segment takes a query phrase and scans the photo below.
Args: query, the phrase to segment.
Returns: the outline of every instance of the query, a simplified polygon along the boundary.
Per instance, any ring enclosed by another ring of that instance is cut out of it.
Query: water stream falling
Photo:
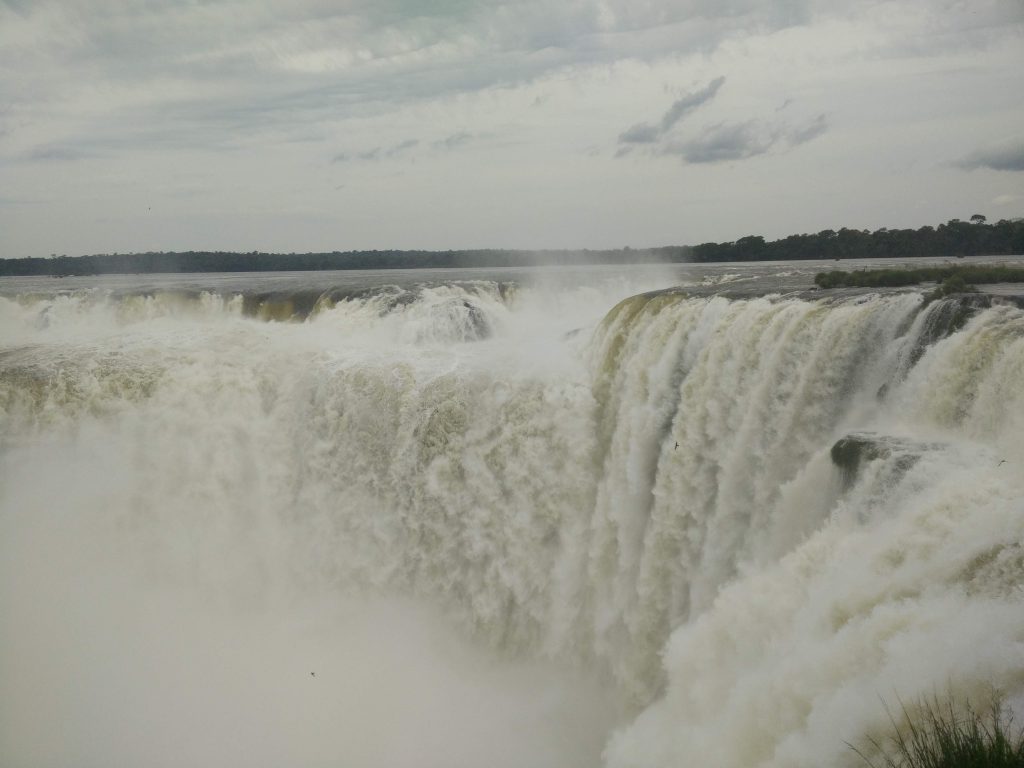
[[[637,281],[527,287],[477,280],[410,286],[371,285],[341,294],[83,290],[0,296],[0,764],[21,766],[207,765],[516,766],[809,766],[858,764],[848,745],[885,731],[885,703],[939,693],[978,697],[995,684],[1019,710],[1024,682],[1024,313],[1010,302],[974,306],[955,298],[923,305],[919,293],[823,297],[689,295]]]

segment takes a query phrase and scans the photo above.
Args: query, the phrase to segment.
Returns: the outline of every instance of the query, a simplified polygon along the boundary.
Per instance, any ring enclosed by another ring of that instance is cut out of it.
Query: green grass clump
[[[908,269],[887,269],[859,270],[848,272],[838,270],[820,273],[815,276],[815,284],[823,288],[854,287],[902,287],[928,282],[935,282],[945,285],[948,281],[951,287],[945,295],[958,291],[951,289],[955,285],[970,290],[970,284],[1024,282],[1024,268],[1018,267],[983,265],[948,265]]]
[[[900,727],[890,714],[893,730],[888,742],[889,750],[874,740],[869,742],[884,755],[882,763],[876,763],[868,759],[859,749],[853,748],[866,764],[874,768],[1024,768],[1024,730],[1013,727],[1012,714],[1003,709],[1001,699],[995,698],[988,712],[980,713],[969,705],[959,711],[950,700],[941,705],[938,700],[922,702],[919,713],[915,719],[903,708],[906,725]]]
[[[973,285],[967,284],[962,275],[956,274],[946,278],[931,292],[925,298],[925,305],[935,300],[940,299],[952,294],[961,293],[973,293],[978,291]]]

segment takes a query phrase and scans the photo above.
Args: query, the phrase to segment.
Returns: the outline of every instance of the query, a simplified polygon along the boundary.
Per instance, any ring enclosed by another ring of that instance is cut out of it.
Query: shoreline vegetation
[[[941,701],[937,698],[920,702],[913,713],[902,707],[902,724],[889,712],[891,731],[886,743],[868,738],[868,751],[849,745],[868,768],[1024,768],[1024,729],[1014,724],[1012,711],[1004,707],[1002,700],[997,695],[986,709],[980,711],[969,704],[959,706],[951,700]],[[864,752],[873,751],[878,757],[873,761]]]
[[[848,287],[865,287],[870,288],[914,286],[923,283],[937,283],[936,287],[925,299],[930,301],[957,293],[977,293],[976,284],[1024,283],[1024,267],[977,265],[945,265],[919,268],[895,268],[848,271],[836,270],[818,273],[814,280],[816,286],[826,289]]]
[[[537,251],[492,249],[443,251],[411,250],[340,251],[309,253],[284,253],[204,251],[95,254],[81,256],[53,255],[49,258],[0,258],[0,276],[71,276],[146,273],[303,271],[324,270],[450,268],[667,263],[703,263],[786,260],[988,256],[1024,254],[1024,219],[1002,220],[988,225],[984,216],[975,213],[968,222],[955,219],[936,227],[926,226],[916,229],[880,229],[873,232],[845,228],[790,236],[769,242],[760,236],[747,236],[732,242],[641,249],[577,250],[545,250]]]

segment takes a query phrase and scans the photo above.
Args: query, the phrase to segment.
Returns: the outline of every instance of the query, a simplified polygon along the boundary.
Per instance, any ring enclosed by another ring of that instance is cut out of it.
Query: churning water
[[[817,264],[694,270],[552,270],[545,275],[455,273],[139,277],[100,281],[6,281],[0,292],[0,763],[12,766],[713,766],[729,767],[856,765],[851,748],[885,732],[886,705],[934,694],[979,698],[995,685],[1020,712],[1024,672],[1024,313],[1012,302],[953,298],[924,305],[919,293],[816,295],[800,291]],[[692,291],[654,291],[690,281]]]

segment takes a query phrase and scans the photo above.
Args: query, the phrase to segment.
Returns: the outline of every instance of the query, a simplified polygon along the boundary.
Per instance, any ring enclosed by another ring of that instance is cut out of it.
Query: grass
[[[815,284],[823,288],[854,287],[899,287],[931,282],[940,283],[940,287],[948,286],[943,294],[973,290],[972,284],[1024,282],[1024,267],[974,265],[947,265],[907,269],[879,269],[850,271],[835,271],[819,273],[815,276]]]
[[[889,713],[893,731],[885,745],[871,739],[870,743],[882,756],[880,764],[868,759],[860,749],[850,746],[870,768],[1024,768],[1024,729],[1014,728],[1012,714],[1003,708],[1001,700],[995,695],[990,708],[982,714],[969,705],[962,709],[956,708],[951,700],[941,704],[938,699],[922,702],[916,717],[912,717],[904,705],[903,713],[906,724],[901,727]]]

